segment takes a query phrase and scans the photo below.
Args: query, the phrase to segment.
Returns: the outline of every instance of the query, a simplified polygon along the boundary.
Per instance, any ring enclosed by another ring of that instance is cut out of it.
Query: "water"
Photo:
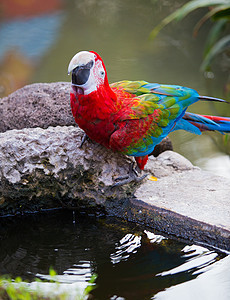
[[[11,218],[0,218],[0,274],[9,274],[13,277],[20,276],[25,280],[33,282],[35,278],[50,280],[49,267],[52,266],[58,274],[58,280],[63,288],[72,294],[76,289],[84,288],[93,274],[97,274],[96,287],[92,292],[93,299],[103,300],[114,299],[136,300],[159,299],[177,299],[216,300],[218,294],[220,300],[229,300],[230,290],[230,257],[219,251],[215,251],[203,246],[191,244],[184,241],[180,241],[164,236],[150,229],[146,228],[114,218],[96,219],[85,216],[74,215],[70,212],[57,211],[57,212]],[[47,287],[47,283],[43,283],[43,288]]]
[[[220,54],[215,60],[211,72],[203,75],[199,70],[206,38],[212,24],[208,21],[204,25],[195,39],[191,35],[195,24],[204,14],[207,10],[203,9],[195,11],[181,22],[171,24],[164,29],[154,41],[150,41],[148,37],[152,29],[166,16],[187,1],[183,0],[166,1],[146,0],[83,0],[21,1],[16,1],[3,1],[0,28],[0,96],[4,96],[28,83],[38,82],[71,81],[67,74],[67,67],[72,56],[80,50],[94,50],[100,53],[106,64],[110,83],[125,79],[138,80],[142,79],[153,82],[184,85],[196,89],[201,94],[226,98],[227,79],[229,75],[229,63],[226,56]],[[220,134],[204,134],[201,138],[181,131],[171,135],[175,150],[187,157],[195,164],[205,169],[230,178],[230,162],[229,158],[230,148],[230,142],[226,143]],[[191,107],[190,111],[207,114],[230,116],[230,107],[223,104],[216,104],[200,103]]]

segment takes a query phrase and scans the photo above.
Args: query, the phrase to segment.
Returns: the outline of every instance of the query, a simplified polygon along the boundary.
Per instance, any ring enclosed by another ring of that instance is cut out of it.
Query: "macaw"
[[[194,114],[186,111],[190,105],[200,100],[226,102],[225,100],[211,97],[201,96],[193,89],[176,85],[169,85],[154,83],[149,83],[145,81],[128,81],[126,80],[109,84],[106,69],[103,61],[99,55],[93,51],[81,51],[74,56],[71,60],[68,67],[68,74],[72,73],[72,91],[70,94],[71,110],[76,122],[89,138],[110,149],[135,158],[138,167],[142,171],[147,162],[149,154],[153,151],[154,147],[162,141],[170,132],[181,129],[188,131],[195,134],[201,134],[202,131],[218,131],[222,133],[226,133],[230,132],[230,118]],[[129,175],[124,178],[123,183],[129,182],[133,180],[138,181],[146,176],[138,177],[133,167]]]

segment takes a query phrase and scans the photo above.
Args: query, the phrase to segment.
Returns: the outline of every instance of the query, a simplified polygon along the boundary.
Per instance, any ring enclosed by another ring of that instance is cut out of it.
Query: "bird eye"
[[[104,73],[106,72],[102,71],[100,72],[101,76],[104,76],[106,74]]]

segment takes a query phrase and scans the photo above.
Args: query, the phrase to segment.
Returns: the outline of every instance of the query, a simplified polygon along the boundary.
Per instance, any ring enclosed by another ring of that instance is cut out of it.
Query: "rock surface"
[[[71,126],[57,126],[46,129],[36,128],[31,129],[13,130],[0,134],[0,194],[1,214],[29,210],[61,206],[58,201],[68,202],[73,201],[72,205],[79,207],[99,204],[103,204],[109,197],[125,197],[130,191],[131,187],[127,185],[123,188],[119,189],[119,193],[109,188],[113,183],[114,178],[123,174],[127,174],[130,160],[124,156],[113,153],[97,144],[87,140],[82,148],[79,147],[83,133],[81,129]],[[4,203],[7,210],[4,212]]]
[[[97,144],[87,140],[81,149],[79,146],[83,132],[78,128],[71,126],[58,126],[45,129],[38,128],[6,131],[0,135],[0,215],[13,214],[20,212],[35,211],[46,208],[54,208],[62,206],[70,208],[90,209],[94,212],[100,210],[109,215],[122,217],[157,229],[163,232],[180,237],[230,250],[230,180],[215,176],[200,170],[179,154],[171,151],[164,152],[157,157],[151,157],[145,170],[158,178],[157,182],[146,179],[140,184],[128,184],[121,187],[110,188],[116,178],[127,173],[132,159],[112,152]]]
[[[70,83],[64,82],[53,83],[39,83],[28,85],[16,91],[7,97],[0,99],[0,132],[4,132],[11,129],[18,129],[39,127],[43,128],[47,128],[50,126],[55,126],[74,125],[75,123],[71,113],[69,96],[71,88]]]

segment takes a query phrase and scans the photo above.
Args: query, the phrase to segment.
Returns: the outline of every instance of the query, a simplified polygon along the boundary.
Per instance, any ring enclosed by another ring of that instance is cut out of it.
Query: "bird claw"
[[[82,147],[85,141],[89,138],[85,132],[81,140],[81,144],[80,144],[79,148],[83,148]]]
[[[130,165],[129,172],[127,175],[121,176],[115,179],[115,181],[119,181],[112,185],[112,188],[115,187],[121,186],[131,182],[135,182],[137,183],[143,180],[149,174],[142,175],[144,176],[139,177],[138,171],[134,168],[135,163],[133,163]]]

